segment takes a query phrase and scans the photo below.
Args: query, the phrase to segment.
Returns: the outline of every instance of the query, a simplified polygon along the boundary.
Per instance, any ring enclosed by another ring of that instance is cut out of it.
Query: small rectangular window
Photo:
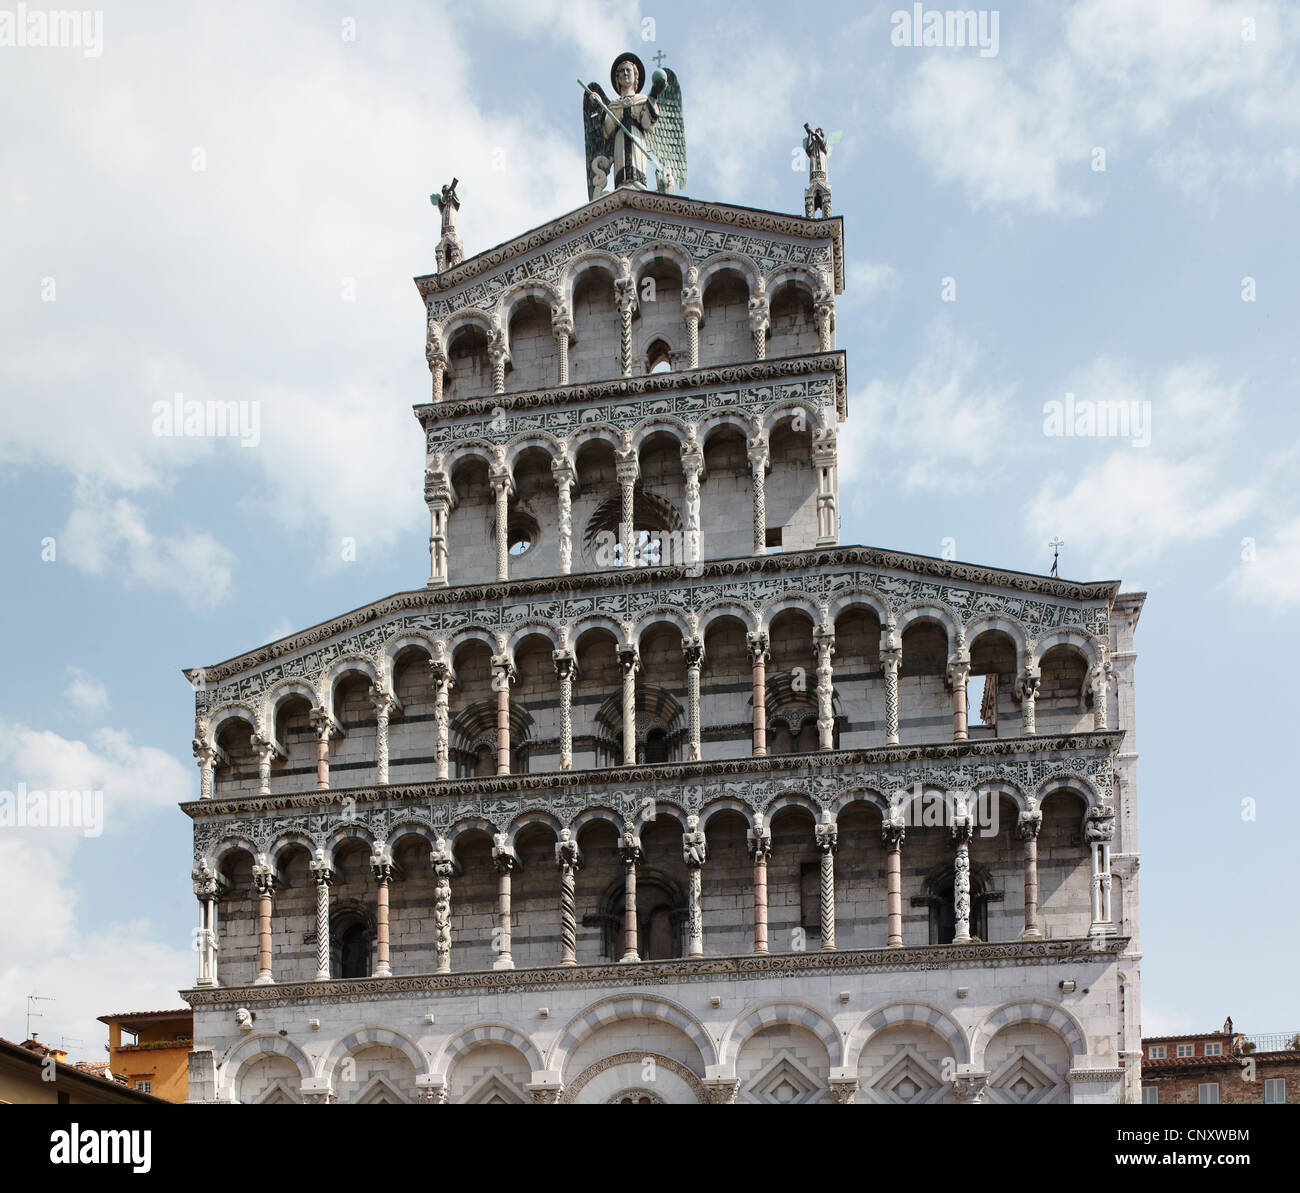
[[[1282,1104],[1286,1103],[1285,1078],[1271,1078],[1264,1081],[1264,1103],[1269,1104]]]
[[[1149,1059],[1165,1059],[1166,1055],[1166,1048],[1163,1044],[1159,1046],[1151,1046],[1149,1052]]]
[[[1218,1083],[1202,1083],[1198,1085],[1198,1104],[1219,1104],[1219,1087]]]
[[[136,1090],[140,1092],[151,1093],[151,1080],[137,1080],[135,1084]]]
[[[1194,1055],[1194,1046],[1190,1044],[1177,1044],[1176,1057],[1190,1057]]]
[[[1158,1092],[1159,1093],[1158,1087],[1153,1085],[1144,1085],[1142,1088],[1142,1104],[1159,1104]]]
[[[1216,1042],[1205,1044],[1205,1055],[1210,1056],[1222,1055],[1222,1044]]]
[[[765,546],[769,548],[780,548],[782,545],[782,527],[767,527],[765,533]]]

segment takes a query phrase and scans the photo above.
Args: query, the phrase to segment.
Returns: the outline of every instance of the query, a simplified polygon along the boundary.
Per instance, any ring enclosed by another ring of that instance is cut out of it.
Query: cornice
[[[194,1008],[276,1004],[375,1001],[397,996],[470,990],[507,992],[611,985],[622,990],[642,985],[738,978],[791,977],[810,974],[936,969],[959,966],[987,968],[1087,961],[1111,962],[1121,954],[1128,938],[1114,937],[1102,941],[1084,938],[1033,942],[1019,941],[793,953],[685,958],[663,961],[527,968],[407,976],[222,987],[199,987],[180,991],[181,997]]]
[[[680,390],[692,390],[801,376],[831,373],[835,376],[837,413],[841,421],[847,417],[846,356],[844,349],[718,366],[712,366],[535,390],[488,394],[459,401],[416,404],[413,409],[424,430],[462,418],[492,414],[498,410],[513,410],[557,406],[572,406],[613,397],[633,398]]]
[[[532,597],[657,586],[686,581],[723,581],[739,577],[773,576],[818,568],[879,567],[929,578],[1006,589],[1075,602],[1113,602],[1119,587],[1119,581],[1082,583],[864,546],[846,546],[713,561],[694,566],[698,574],[690,577],[686,566],[632,568],[441,588],[424,587],[391,595],[256,649],[207,667],[186,669],[182,674],[194,684],[201,673],[204,684],[213,685],[395,614],[449,605],[498,605]]]
[[[645,765],[438,780],[421,783],[337,787],[280,794],[226,796],[180,803],[180,807],[194,820],[234,815],[330,808],[347,799],[356,804],[390,802],[417,804],[440,798],[535,796],[585,789],[595,782],[612,789],[642,784],[683,786],[699,779],[731,776],[776,777],[784,774],[805,777],[862,767],[1048,754],[1112,753],[1124,736],[1121,730],[1069,734],[864,748],[772,757],[746,757],[690,763]]]
[[[836,293],[842,293],[844,286],[843,218],[811,219],[796,215],[621,187],[565,214],[462,261],[452,269],[413,278],[423,299],[455,288],[621,210],[628,209],[709,222],[804,240],[832,240]]]

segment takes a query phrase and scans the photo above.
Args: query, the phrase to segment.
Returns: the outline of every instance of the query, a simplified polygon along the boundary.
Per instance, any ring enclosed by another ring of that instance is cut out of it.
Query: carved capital
[[[761,662],[766,663],[770,657],[768,633],[762,631],[747,633],[747,648],[750,664],[754,666]]]

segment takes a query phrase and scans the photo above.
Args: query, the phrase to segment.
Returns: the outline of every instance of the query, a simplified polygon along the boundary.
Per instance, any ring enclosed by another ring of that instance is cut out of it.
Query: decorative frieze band
[[[624,191],[609,195],[485,253],[478,254],[454,268],[415,279],[430,315],[439,319],[464,308],[491,310],[507,290],[528,279],[557,283],[570,263],[584,253],[603,252],[619,258],[630,257],[645,245],[669,242],[695,263],[723,253],[749,258],[763,272],[799,267],[833,275],[837,292],[843,289],[842,226],[838,220],[812,221],[797,217],[644,192],[631,197]]]
[[[825,425],[833,429],[836,420],[828,411],[844,416],[843,361],[841,353],[769,362],[764,369],[731,368],[693,371],[688,374],[656,374],[609,383],[567,387],[514,395],[495,394],[488,400],[416,408],[426,434],[426,448],[430,457],[446,453],[467,440],[505,445],[517,436],[542,434],[559,443],[593,424],[630,432],[638,423],[670,417],[692,424],[721,409],[741,410],[759,426],[768,409],[798,405],[815,421],[822,422],[820,411],[827,410]],[[738,379],[727,375],[756,372],[769,383],[735,384]],[[831,375],[771,383],[770,377],[797,376],[816,371]]]
[[[922,946],[912,947],[685,958],[669,960],[478,971],[382,978],[324,980],[256,986],[202,987],[179,992],[194,1009],[255,1005],[262,1008],[337,1004],[384,1000],[405,995],[466,991],[539,991],[567,988],[662,986],[664,982],[716,981],[720,978],[794,978],[818,972],[861,973],[883,970],[927,970],[953,967],[992,968],[1095,960],[1108,963],[1122,955],[1128,947],[1127,936]]]
[[[405,785],[196,801],[182,806],[195,820],[195,865],[199,868],[223,842],[242,841],[266,855],[280,839],[310,840],[312,849],[323,849],[336,834],[363,832],[380,845],[400,826],[441,838],[462,822],[487,823],[494,832],[510,833],[522,817],[536,812],[570,826],[587,809],[606,808],[625,821],[643,821],[661,805],[690,816],[724,800],[729,807],[749,809],[751,823],[779,802],[797,801],[832,817],[845,798],[860,792],[877,793],[883,812],[902,814],[891,806],[917,793],[1003,791],[1031,814],[1045,790],[1063,781],[1077,787],[1092,811],[1103,815],[1113,804],[1114,780],[1112,753],[1122,734],[1114,732],[1072,735],[1066,738],[997,740],[932,747],[898,747],[804,755],[796,772],[782,759],[754,758],[649,767],[626,767],[584,772],[562,772]]]
[[[687,577],[685,567],[642,568],[459,588],[425,588],[396,595],[223,663],[184,672],[196,690],[196,713],[200,717],[227,704],[254,702],[277,683],[294,678],[316,688],[332,663],[345,656],[379,659],[387,642],[413,631],[443,638],[474,627],[505,637],[529,623],[571,632],[583,618],[598,615],[634,625],[641,616],[665,609],[691,616],[721,602],[746,608],[758,627],[768,606],[796,595],[828,610],[839,600],[859,594],[878,605],[889,622],[913,607],[932,606],[961,631],[984,618],[999,617],[1020,626],[1026,640],[1040,639],[1055,631],[1073,630],[1104,643],[1116,584],[1076,584],[855,546],[697,565],[699,577]],[[792,586],[789,572],[804,572]]]

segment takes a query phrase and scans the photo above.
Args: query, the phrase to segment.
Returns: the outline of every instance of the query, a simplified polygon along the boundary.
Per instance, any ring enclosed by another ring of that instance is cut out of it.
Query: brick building
[[[1143,1038],[1142,1097],[1143,1104],[1300,1104],[1300,1035],[1252,1038],[1234,1031],[1231,1017],[1219,1032]]]
[[[634,150],[620,147],[619,186],[576,210],[467,259],[455,230],[455,183],[443,188],[439,271],[419,278],[432,392],[415,412],[425,439],[430,561],[428,582],[216,665],[192,670],[202,798],[190,804],[201,943],[189,1100],[221,1102],[1112,1102],[1139,1099],[1134,631],[1145,599],[1110,582],[1077,582],[839,543],[836,433],[847,415],[847,360],[835,342],[835,305],[845,278],[843,218],[832,218],[824,158],[812,143],[804,215],[757,210],[642,189]],[[626,54],[613,72],[621,110],[651,120],[628,72]],[[596,109],[587,111],[590,165],[601,155]]]

